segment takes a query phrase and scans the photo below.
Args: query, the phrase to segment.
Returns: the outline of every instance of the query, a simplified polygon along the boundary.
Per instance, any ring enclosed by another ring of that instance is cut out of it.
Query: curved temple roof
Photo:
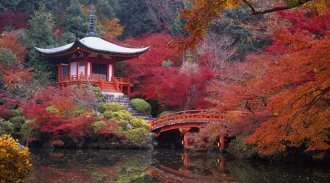
[[[54,54],[63,53],[75,47],[77,44],[92,50],[97,51],[110,53],[117,54],[140,54],[148,50],[149,48],[150,47],[140,48],[129,48],[120,46],[109,42],[102,39],[98,37],[86,37],[82,39],[77,39],[75,42],[59,47],[48,49],[41,48],[35,47],[38,51],[46,55],[50,55]]]

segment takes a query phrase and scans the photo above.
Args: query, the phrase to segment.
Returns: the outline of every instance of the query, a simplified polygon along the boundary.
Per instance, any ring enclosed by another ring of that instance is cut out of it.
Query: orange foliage
[[[267,62],[262,68],[263,72],[262,77],[263,80],[254,79],[250,81],[251,91],[260,93],[261,95],[268,96],[268,111],[274,116],[267,120],[251,136],[246,139],[246,142],[257,146],[259,153],[268,155],[280,153],[290,148],[299,148],[321,158],[320,154],[325,152],[330,149],[329,141],[330,121],[330,111],[329,107],[330,93],[330,57],[329,53],[330,47],[330,26],[328,17],[329,13],[323,16],[324,20],[320,17],[310,17],[311,25],[301,27],[297,21],[287,29],[282,29],[282,31],[274,35],[275,43],[270,48],[274,53],[253,57],[251,59],[251,68],[262,63],[266,63],[263,59],[267,58]]]
[[[4,32],[3,34],[2,32],[2,36],[0,39],[0,48],[4,48],[8,49],[13,53],[15,54],[17,58],[17,62],[15,63],[12,64],[21,64],[24,62],[26,51],[25,47],[24,47],[19,43],[18,39],[18,35],[14,33],[12,33]]]
[[[110,38],[116,38],[122,35],[122,34],[124,30],[122,26],[121,26],[119,22],[120,20],[116,18],[112,19],[109,19],[107,18],[101,21],[102,27],[103,32],[104,30],[104,36]]]
[[[219,74],[218,78],[213,80],[209,87],[209,101],[217,105],[217,109],[221,111],[235,110],[244,108],[250,111],[250,115],[244,116],[240,122],[230,124],[228,129],[233,129],[233,132],[228,131],[229,135],[255,132],[246,139],[247,143],[255,145],[260,154],[269,155],[279,154],[288,150],[305,151],[316,157],[320,158],[329,150],[330,116],[329,104],[330,98],[330,57],[329,53],[330,47],[330,12],[321,16],[313,14],[306,15],[303,11],[280,15],[289,22],[288,26],[277,31],[274,35],[272,45],[262,54],[250,56],[247,62],[234,64]]]
[[[324,151],[330,149],[329,140],[329,135],[330,123],[329,119],[330,113],[329,104],[330,94],[330,57],[328,53],[330,49],[330,38],[328,34],[324,39],[315,43],[307,43],[312,44],[309,49],[285,54],[277,58],[275,57],[270,63],[272,67],[269,67],[264,76],[264,80],[269,82],[261,82],[259,86],[264,88],[270,92],[279,91],[269,99],[269,110],[274,114],[274,118],[267,121],[251,136],[247,140],[247,142],[256,145],[260,153],[265,154],[273,154],[282,152],[289,147],[303,147],[307,151]],[[312,76],[308,75],[312,72]]]
[[[210,0],[189,0],[193,3],[192,7],[182,11],[181,14],[181,18],[185,19],[186,23],[184,29],[190,34],[188,38],[184,39],[180,49],[186,49],[194,46],[205,37],[209,27],[219,16],[222,11],[226,10],[236,8],[242,5],[250,8],[251,14],[262,14],[274,12],[281,10],[285,10],[290,9],[301,6],[305,8],[312,8],[316,9],[319,14],[324,14],[330,10],[330,4],[328,0],[315,0],[295,1],[291,1],[275,0],[270,2],[261,0]]]
[[[5,68],[0,66],[0,69],[3,73],[3,80],[7,88],[20,88],[26,85],[32,78],[31,72],[29,70],[21,68],[16,68],[18,69],[12,68]]]
[[[19,43],[17,34],[4,32],[1,38],[0,39],[0,48],[4,48],[9,50],[16,56],[16,60],[8,65],[9,66],[5,66],[0,64],[0,71],[2,71],[3,75],[3,80],[7,88],[15,89],[20,88],[24,86],[32,79],[31,70],[27,69],[24,68],[23,65],[26,53],[26,49]]]

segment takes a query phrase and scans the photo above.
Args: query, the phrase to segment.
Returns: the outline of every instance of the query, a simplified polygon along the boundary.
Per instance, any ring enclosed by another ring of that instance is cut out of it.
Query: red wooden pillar
[[[188,133],[189,130],[184,129],[183,131],[182,129],[183,137],[183,145],[185,149],[187,148],[189,144]]]
[[[85,61],[85,74],[84,75],[85,79],[87,79],[88,71],[88,63],[89,62]]]
[[[119,88],[120,90],[119,83],[115,78],[114,80],[116,83],[116,90],[117,92],[120,91]]]
[[[226,136],[222,135],[219,137],[219,141],[220,145],[219,143],[220,151],[224,151],[225,147],[225,137]]]
[[[185,168],[189,167],[189,157],[187,152],[186,152],[182,155],[183,163],[183,164]]]
[[[128,85],[128,95],[130,95],[131,91],[131,87],[132,86]]]
[[[112,79],[109,79],[109,73],[110,75],[109,70],[109,64],[106,64],[106,79],[104,80],[109,81]]]
[[[219,160],[218,159],[219,163],[219,168],[221,173],[224,173],[225,171],[225,162],[224,157],[221,156]]]
[[[116,65],[114,61],[112,64],[112,77],[115,77],[115,69]]]
[[[61,64],[58,64],[58,82],[60,82],[61,78]]]

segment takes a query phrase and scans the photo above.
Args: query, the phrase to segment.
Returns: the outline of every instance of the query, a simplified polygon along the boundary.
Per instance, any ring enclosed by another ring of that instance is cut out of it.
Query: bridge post
[[[221,173],[224,173],[225,171],[225,161],[223,156],[221,156],[218,160],[219,164],[219,168]]]
[[[185,129],[182,129],[183,139],[183,143],[184,149],[187,149],[189,144],[188,133],[189,130]]]
[[[220,145],[219,143],[220,149],[221,150],[219,151],[224,152],[225,146],[225,136],[224,135],[220,135],[219,140]]]
[[[185,168],[189,167],[189,157],[187,152],[183,152],[185,153],[182,155],[183,160],[183,164]]]

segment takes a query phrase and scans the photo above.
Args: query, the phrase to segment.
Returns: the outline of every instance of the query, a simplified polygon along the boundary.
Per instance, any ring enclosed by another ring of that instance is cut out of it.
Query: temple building
[[[64,87],[76,84],[87,83],[94,85],[99,86],[102,93],[119,93],[130,94],[130,89],[132,85],[129,80],[130,79],[116,77],[114,74],[116,69],[115,66],[116,62],[126,61],[137,57],[147,51],[150,47],[138,48],[129,48],[120,46],[99,38],[95,30],[95,26],[94,7],[92,7],[89,17],[89,28],[85,37],[81,39],[76,39],[75,42],[59,47],[48,49],[36,47],[36,50],[43,56],[49,58],[58,64],[58,87]]]

